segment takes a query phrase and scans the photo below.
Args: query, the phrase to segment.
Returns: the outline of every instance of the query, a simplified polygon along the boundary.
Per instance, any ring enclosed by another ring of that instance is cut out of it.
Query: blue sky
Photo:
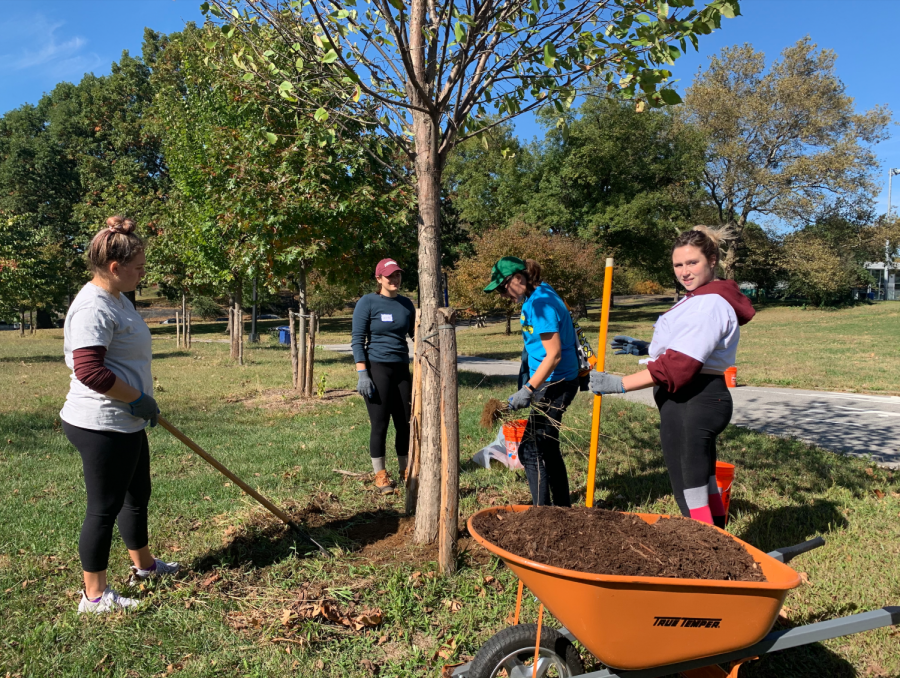
[[[198,0],[0,0],[0,113],[27,103],[34,103],[62,79],[77,82],[87,71],[101,75],[109,72],[110,64],[126,50],[139,55],[144,26],[164,32],[178,31],[186,21],[202,21]],[[897,85],[900,72],[900,55],[895,48],[900,20],[900,0],[742,0],[742,17],[724,21],[722,30],[701,39],[699,54],[691,53],[679,60],[674,70],[682,88],[688,86],[699,68],[706,66],[709,56],[726,46],[748,42],[772,59],[785,47],[808,35],[821,47],[834,50],[838,54],[837,71],[860,111],[886,103],[900,122],[900,89]],[[880,212],[887,209],[887,169],[900,166],[900,128],[892,127],[892,139],[875,147],[881,162],[884,187],[879,203]],[[542,132],[531,117],[525,117],[517,123],[517,133],[526,140]],[[900,180],[893,201],[900,204]]]

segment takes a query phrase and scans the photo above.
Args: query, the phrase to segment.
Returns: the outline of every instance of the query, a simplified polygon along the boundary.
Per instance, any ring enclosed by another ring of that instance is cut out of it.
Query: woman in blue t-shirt
[[[559,431],[563,414],[579,390],[577,340],[573,321],[564,302],[551,286],[541,281],[541,266],[533,260],[524,261],[515,257],[504,257],[493,266],[490,283],[483,289],[487,292],[495,291],[522,304],[521,321],[528,378],[518,391],[508,399],[511,410],[530,408],[526,430],[519,448],[519,456],[525,469],[534,505],[571,506],[567,472],[560,450]]]

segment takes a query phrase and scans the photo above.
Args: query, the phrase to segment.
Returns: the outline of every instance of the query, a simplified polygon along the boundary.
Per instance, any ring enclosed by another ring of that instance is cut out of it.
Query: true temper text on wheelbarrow
[[[676,617],[662,617],[656,616],[653,626],[679,627],[684,628],[720,628],[721,617],[717,619],[711,618],[698,618]]]

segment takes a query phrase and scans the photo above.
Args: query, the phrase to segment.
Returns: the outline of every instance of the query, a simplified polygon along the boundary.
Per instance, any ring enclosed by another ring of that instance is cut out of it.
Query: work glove
[[[151,427],[156,427],[160,411],[157,403],[153,397],[142,392],[139,398],[129,403],[130,409],[133,416],[139,417],[150,422]]]
[[[617,393],[625,393],[622,377],[603,372],[595,371],[590,372],[590,390],[596,395],[605,395]]]
[[[364,397],[370,399],[376,394],[376,388],[366,369],[358,370],[358,380],[357,391]]]
[[[528,384],[527,384],[518,391],[508,398],[509,410],[518,410],[530,406],[535,393]]]
[[[629,336],[621,335],[617,335],[612,339],[611,346],[617,355],[628,354],[638,356],[649,355],[649,342],[642,341]]]

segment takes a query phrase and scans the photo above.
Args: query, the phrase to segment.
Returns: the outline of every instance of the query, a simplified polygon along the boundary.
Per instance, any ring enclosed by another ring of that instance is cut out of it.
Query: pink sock
[[[712,525],[713,523],[713,517],[709,505],[694,509],[693,508],[689,509],[690,513],[690,517],[694,520]]]

